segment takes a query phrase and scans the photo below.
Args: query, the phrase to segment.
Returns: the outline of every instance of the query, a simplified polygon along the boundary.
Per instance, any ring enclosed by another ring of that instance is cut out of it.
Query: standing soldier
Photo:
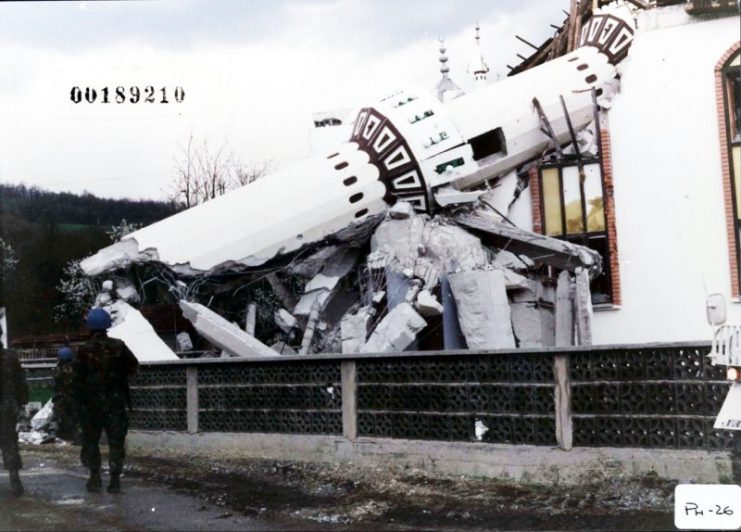
[[[20,407],[28,402],[28,389],[21,366],[17,358],[6,351],[0,343],[0,444],[4,466],[9,472],[12,493],[19,498],[25,492],[19,476],[19,471],[22,467],[18,444],[18,436],[16,428]],[[0,326],[0,336],[3,330]]]
[[[74,370],[73,364],[74,352],[69,346],[62,346],[57,353],[58,361],[54,376],[54,385],[53,398],[54,412],[53,417],[57,427],[57,437],[79,443],[79,437],[78,433],[73,390]]]
[[[90,469],[90,477],[86,488],[92,492],[100,492],[102,485],[100,470],[101,460],[99,442],[103,430],[106,434],[109,447],[110,480],[108,493],[120,493],[120,476],[125,456],[125,439],[128,428],[126,408],[130,405],[128,379],[135,371],[138,365],[137,360],[122,341],[106,337],[106,332],[112,325],[110,314],[100,308],[93,308],[87,316],[87,325],[93,335],[79,348],[74,364],[74,387],[79,421],[82,429],[82,443],[81,456],[82,464]]]

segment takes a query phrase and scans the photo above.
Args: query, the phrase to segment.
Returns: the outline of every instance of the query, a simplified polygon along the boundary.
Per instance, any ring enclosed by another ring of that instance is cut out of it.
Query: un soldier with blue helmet
[[[105,431],[109,447],[110,482],[108,488],[108,493],[120,493],[120,477],[125,456],[125,439],[128,429],[128,419],[126,409],[130,406],[128,378],[136,371],[138,361],[122,341],[106,337],[106,332],[111,326],[111,317],[104,309],[94,308],[87,316],[87,325],[92,334],[88,341],[79,347],[74,363],[74,391],[78,417],[82,431],[82,441],[81,458],[83,465],[90,469],[90,477],[87,483],[87,489],[92,492],[100,492],[102,485],[100,472],[101,460],[99,444],[101,433]]]
[[[57,353],[57,365],[54,375],[54,385],[53,396],[54,412],[53,417],[57,428],[56,435],[61,438],[79,443],[79,438],[74,393],[73,389],[74,383],[74,351],[68,346],[62,346]]]
[[[16,357],[8,352],[0,345],[0,447],[2,454],[4,466],[9,472],[12,493],[19,498],[25,492],[19,476],[19,471],[22,467],[18,444],[18,435],[16,431],[18,416],[21,406],[28,402],[28,389],[20,363]],[[0,327],[0,335],[3,331]]]

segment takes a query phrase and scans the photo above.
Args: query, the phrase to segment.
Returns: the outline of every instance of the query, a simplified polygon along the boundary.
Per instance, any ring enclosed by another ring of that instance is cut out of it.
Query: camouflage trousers
[[[125,440],[128,430],[128,418],[124,409],[107,412],[81,416],[82,442],[81,455],[81,461],[84,466],[92,470],[99,470],[101,465],[100,443],[101,433],[105,432],[109,448],[109,465],[111,474],[118,475],[122,472],[125,455]]]
[[[16,431],[17,416],[0,412],[0,447],[2,454],[3,462],[5,469],[12,471],[22,469],[22,463],[19,450],[18,439],[18,435]]]

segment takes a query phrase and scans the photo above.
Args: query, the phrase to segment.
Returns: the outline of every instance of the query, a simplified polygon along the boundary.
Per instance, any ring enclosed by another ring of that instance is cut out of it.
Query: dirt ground
[[[253,522],[266,528],[317,529],[436,529],[459,530],[673,530],[673,483],[651,476],[635,479],[600,478],[596,475],[577,488],[561,486],[545,486],[485,479],[432,477],[414,469],[378,468],[360,468],[349,464],[333,465],[251,460],[210,460],[157,452],[157,456],[129,456],[125,470],[124,490],[134,485],[184,498],[178,505],[210,511],[218,520],[207,528],[221,529],[230,519],[236,527],[253,527]],[[77,448],[70,446],[45,445],[23,447],[27,461],[54,463],[55,467],[72,471],[79,477],[85,476],[77,461]]]

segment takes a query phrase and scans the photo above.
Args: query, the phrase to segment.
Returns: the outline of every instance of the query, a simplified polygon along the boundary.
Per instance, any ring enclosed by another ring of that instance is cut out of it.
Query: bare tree
[[[175,176],[171,191],[170,199],[189,208],[193,206],[210,200],[224,194],[228,191],[250,183],[267,174],[271,166],[270,162],[263,162],[249,166],[243,164],[232,151],[228,150],[226,142],[214,149],[206,139],[198,143],[191,132],[186,143],[180,146],[180,153],[174,159]]]

